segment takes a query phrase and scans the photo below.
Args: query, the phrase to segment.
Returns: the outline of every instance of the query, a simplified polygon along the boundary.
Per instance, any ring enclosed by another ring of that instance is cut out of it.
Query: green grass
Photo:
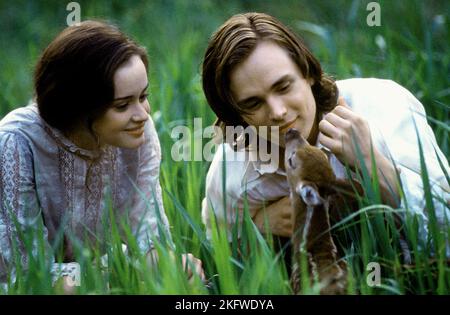
[[[207,241],[200,216],[201,202],[204,195],[205,178],[209,163],[204,161],[176,162],[171,159],[172,139],[169,132],[174,125],[184,124],[193,129],[193,117],[203,117],[203,127],[214,122],[214,115],[207,105],[201,89],[200,72],[201,61],[210,34],[233,13],[261,10],[277,17],[303,36],[327,72],[339,79],[357,76],[386,78],[397,81],[415,94],[424,105],[444,156],[449,156],[450,55],[449,50],[449,4],[445,1],[379,1],[382,10],[381,27],[367,27],[365,1],[239,1],[185,0],[161,1],[80,1],[83,20],[94,17],[113,21],[148,49],[150,57],[150,97],[153,115],[162,146],[161,182],[165,207],[171,225],[177,253],[190,252],[201,258],[211,285],[207,289],[198,281],[192,285],[187,284],[180,262],[173,264],[164,243],[156,243],[161,259],[160,270],[149,270],[143,266],[143,258],[131,244],[131,254],[127,256],[120,251],[121,240],[113,229],[109,239],[107,267],[100,267],[100,248],[88,249],[80,245],[76,255],[83,272],[79,294],[289,294],[290,288],[282,260],[274,252],[271,244],[254,229],[247,215],[243,223],[241,256],[236,241],[229,245],[223,230],[214,228],[212,239]],[[429,242],[422,244],[418,241],[418,222],[406,213],[405,230],[416,267],[404,267],[399,257],[398,232],[392,221],[397,212],[389,208],[377,206],[376,182],[361,175],[366,189],[375,192],[361,203],[362,208],[353,220],[343,222],[334,228],[348,245],[345,254],[351,271],[349,293],[376,294],[448,294],[450,290],[450,271],[442,251],[450,230],[439,231],[431,211],[429,227]],[[32,71],[40,52],[65,25],[66,18],[65,3],[58,1],[0,1],[0,42],[5,43],[0,51],[0,118],[16,107],[25,105],[32,96]],[[55,294],[51,284],[48,262],[41,244],[39,254],[31,261],[29,273],[18,270],[18,282],[9,289],[9,294]],[[382,287],[367,286],[367,262],[380,262],[382,273]],[[428,177],[426,170],[423,175],[426,203],[433,209]],[[39,238],[39,227],[23,235],[29,249],[35,232]],[[376,45],[376,38],[385,40],[386,48]],[[433,248],[436,260],[434,264],[428,264]],[[312,286],[305,293],[317,293]],[[426,156],[422,155],[422,166],[426,165]],[[129,245],[134,239],[128,234]]]

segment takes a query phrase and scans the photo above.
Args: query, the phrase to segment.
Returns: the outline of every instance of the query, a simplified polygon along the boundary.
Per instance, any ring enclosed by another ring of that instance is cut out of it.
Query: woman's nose
[[[272,97],[267,100],[267,103],[269,107],[270,112],[269,113],[269,118],[274,121],[284,120],[283,119],[287,112],[287,108],[283,101],[282,100],[278,98]]]

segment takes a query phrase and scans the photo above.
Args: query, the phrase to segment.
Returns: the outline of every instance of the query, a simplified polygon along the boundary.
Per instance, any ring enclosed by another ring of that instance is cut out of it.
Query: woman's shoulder
[[[37,108],[34,104],[30,104],[26,106],[18,108],[10,112],[4,117],[0,121],[0,139],[3,139],[4,142],[6,138],[11,139],[25,139],[36,136],[40,133],[41,128],[40,117],[38,113]]]

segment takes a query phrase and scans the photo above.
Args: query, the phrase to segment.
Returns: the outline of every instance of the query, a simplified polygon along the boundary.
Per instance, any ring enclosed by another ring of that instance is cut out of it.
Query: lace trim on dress
[[[12,241],[13,229],[15,230],[15,223],[11,216],[14,215],[18,221],[21,220],[19,210],[19,202],[20,170],[20,159],[18,139],[15,141],[6,141],[2,149],[3,153],[0,157],[0,202],[2,202],[2,207],[0,207],[3,211],[2,216],[4,218],[6,225],[6,233],[8,241]],[[16,240],[21,252],[25,252],[24,244],[20,241]],[[7,257],[9,253],[5,253]]]
[[[65,150],[59,147],[58,150],[58,159],[60,172],[61,182],[63,183],[64,187],[65,198],[66,208],[70,214],[71,217],[74,209],[74,198],[75,194],[74,181],[74,171],[75,173],[74,164],[75,160],[73,155]]]
[[[32,104],[31,108],[37,115],[37,117],[42,125],[45,131],[58,143],[58,145],[71,152],[85,159],[90,159],[94,160],[99,158],[103,150],[88,150],[81,148],[76,145],[65,136],[61,131],[57,129],[52,127],[48,124],[41,117],[39,114],[38,109],[36,104]]]

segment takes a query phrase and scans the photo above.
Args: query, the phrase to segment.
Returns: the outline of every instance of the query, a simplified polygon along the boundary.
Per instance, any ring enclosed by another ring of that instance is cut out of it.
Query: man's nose
[[[267,101],[269,108],[270,109],[269,118],[274,121],[278,121],[283,120],[287,112],[287,108],[283,101],[281,99],[274,97],[270,97]]]

